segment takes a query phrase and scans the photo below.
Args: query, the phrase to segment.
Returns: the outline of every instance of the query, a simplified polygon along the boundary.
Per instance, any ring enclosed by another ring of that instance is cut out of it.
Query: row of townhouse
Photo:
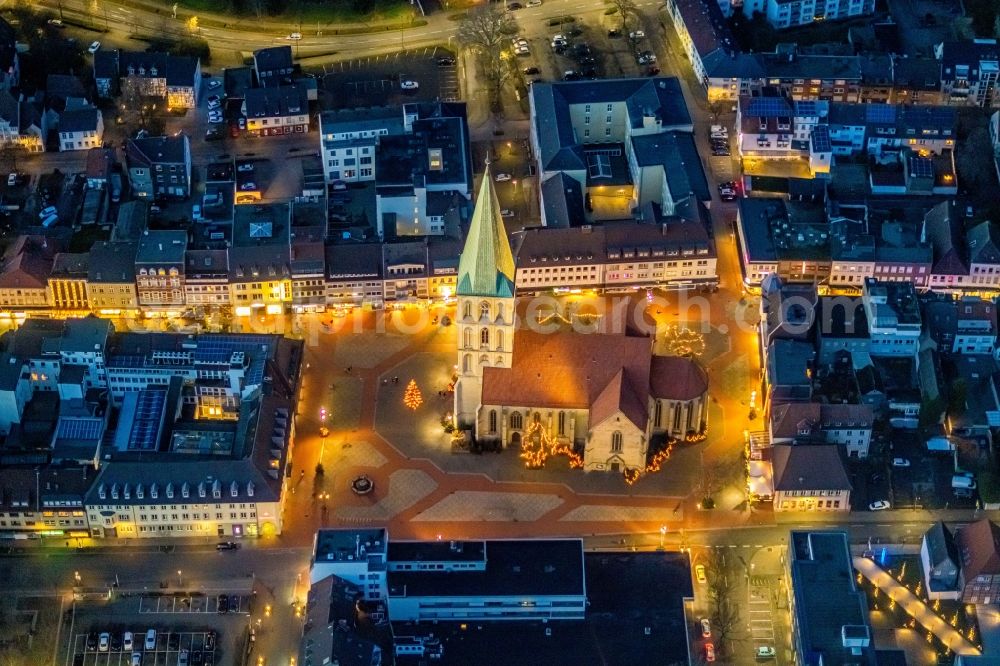
[[[0,429],[7,443],[23,444],[7,448],[0,474],[0,535],[20,537],[54,536],[132,538],[173,536],[252,537],[282,533],[286,470],[290,463],[295,435],[295,403],[303,350],[301,343],[270,335],[237,335],[115,334],[109,322],[95,318],[63,321],[30,319],[6,340],[0,368]]]
[[[775,88],[765,88],[755,94],[741,96],[737,108],[736,131],[737,148],[744,167],[744,186],[748,191],[773,176],[802,180],[829,179],[837,167],[837,158],[867,157],[867,177],[872,193],[878,195],[952,195],[957,193],[958,185],[954,158],[956,109],[936,106],[840,103],[821,100],[793,100]],[[845,160],[852,168],[857,160]]]
[[[934,57],[904,57],[892,54],[853,56],[800,54],[794,45],[781,45],[772,53],[744,53],[739,50],[726,17],[741,9],[748,17],[757,12],[765,14],[772,25],[782,28],[873,13],[875,4],[870,0],[745,0],[741,3],[728,0],[670,0],[667,4],[675,30],[691,63],[696,78],[702,82],[710,101],[736,99],[764,86],[777,86],[794,99],[823,99],[831,101],[909,103],[991,107],[1000,106],[1000,96],[996,85],[1000,64],[1000,48],[993,39],[946,41],[935,46]]]
[[[922,206],[903,206],[879,209],[876,202],[854,208],[845,217],[833,206],[771,198],[742,198],[737,211],[737,240],[744,281],[748,288],[757,289],[766,276],[773,273],[789,282],[814,283],[833,289],[860,290],[865,279],[873,277],[882,280],[911,282],[918,290],[973,292],[1000,289],[1000,237],[989,220],[972,225],[953,201],[942,201],[928,210]]]
[[[112,98],[124,93],[132,95],[162,99],[166,102],[168,109],[189,109],[197,107],[202,83],[201,63],[198,57],[172,55],[160,52],[138,52],[113,49],[99,51],[94,54],[93,73],[98,96],[102,98]]]

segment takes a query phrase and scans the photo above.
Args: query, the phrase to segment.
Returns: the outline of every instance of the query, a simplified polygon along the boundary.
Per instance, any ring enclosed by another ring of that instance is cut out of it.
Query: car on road
[[[637,40],[645,38],[645,33],[641,30],[637,30],[629,33],[629,38],[633,40]]]
[[[530,8],[533,7],[537,7],[542,6],[543,3],[542,0],[529,0],[526,4],[526,6]]]
[[[419,89],[419,84],[417,81],[409,80],[404,80],[400,82],[401,89],[406,90],[415,90]]]
[[[237,165],[237,172],[253,172],[255,168],[253,162],[239,162]]]
[[[738,193],[735,182],[730,181],[725,183],[720,183],[718,187],[721,199],[724,201],[732,201],[736,199],[738,195]]]
[[[776,653],[775,649],[771,646],[760,646],[756,648],[755,654],[756,658],[761,659],[770,659],[775,657]]]
[[[224,594],[219,594],[217,597],[217,610],[219,614],[226,614],[228,611],[228,595]]]
[[[302,39],[302,34],[298,32],[293,32],[293,33],[288,34],[287,39],[297,41]]]
[[[240,546],[235,542],[230,541],[226,542],[221,542],[216,545],[216,550],[221,551],[238,550]]]
[[[695,568],[695,573],[697,582],[703,584],[707,582],[706,569],[704,565],[698,564]]]
[[[502,209],[501,212],[501,216],[505,218],[509,218],[514,217],[515,214],[513,210],[509,209]]]
[[[887,510],[891,508],[890,503],[886,500],[878,500],[869,504],[869,511],[878,511]]]
[[[213,90],[218,88],[222,85],[220,81],[218,80],[210,80],[207,85],[208,89]]]
[[[529,76],[534,75],[538,75],[540,72],[539,68],[534,66],[530,66],[532,67],[527,67],[522,70],[524,75]]]
[[[108,652],[110,648],[110,634],[107,632],[103,632],[99,635],[98,650],[100,652]]]
[[[494,178],[496,182],[503,182],[510,181],[512,178],[510,174],[504,173],[497,173]]]
[[[714,645],[711,643],[705,643],[705,662],[714,662],[716,658],[715,653]]]
[[[702,618],[700,622],[701,629],[703,638],[711,638],[711,627],[710,622],[708,618]]]
[[[48,20],[47,23],[52,26],[56,28],[60,28],[60,29],[65,27],[63,21],[60,19],[53,18]]]
[[[95,54],[101,47],[101,41],[93,41],[88,48],[88,52],[91,54]]]
[[[911,462],[906,458],[898,457],[892,459],[892,466],[900,468],[906,468],[911,466]]]
[[[456,61],[454,57],[448,56],[442,56],[437,59],[437,65],[440,67],[445,67],[455,65]]]

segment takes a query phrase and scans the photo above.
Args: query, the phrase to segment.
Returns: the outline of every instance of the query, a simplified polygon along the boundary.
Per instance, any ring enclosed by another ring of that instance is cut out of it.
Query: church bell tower
[[[458,328],[458,379],[455,390],[455,418],[459,428],[474,424],[482,393],[483,369],[487,367],[511,367],[515,326],[515,265],[488,163],[480,186],[467,238],[459,262],[456,293],[457,301],[456,321]]]

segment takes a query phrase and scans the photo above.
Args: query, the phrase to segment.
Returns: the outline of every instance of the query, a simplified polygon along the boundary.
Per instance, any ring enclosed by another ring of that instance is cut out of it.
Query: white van
[[[155,650],[156,646],[156,629],[149,629],[146,633],[145,641],[144,646],[146,651]]]

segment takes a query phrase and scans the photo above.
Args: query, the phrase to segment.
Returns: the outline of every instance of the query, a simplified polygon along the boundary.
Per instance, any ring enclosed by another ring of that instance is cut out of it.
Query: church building
[[[650,437],[660,434],[681,438],[705,430],[707,418],[707,374],[690,358],[653,355],[653,337],[629,330],[609,331],[610,326],[595,326],[595,333],[566,330],[547,332],[517,320],[515,309],[515,264],[489,169],[481,184],[466,243],[460,258],[457,281],[458,375],[455,391],[455,415],[460,428],[473,428],[477,441],[519,446],[525,438],[546,437],[549,441],[569,444],[583,457],[585,470],[642,471],[646,466]]]

